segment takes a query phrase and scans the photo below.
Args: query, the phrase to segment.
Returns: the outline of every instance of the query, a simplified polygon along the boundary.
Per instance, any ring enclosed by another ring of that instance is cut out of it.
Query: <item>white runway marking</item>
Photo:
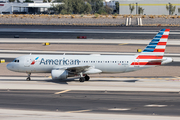
[[[56,92],[53,94],[61,94],[72,90],[65,90],[60,92]]]
[[[131,110],[131,108],[112,108],[107,110],[118,111],[124,111]]]
[[[93,110],[80,110],[78,111],[69,111],[66,113],[78,113],[91,111]]]
[[[149,105],[145,105],[145,107],[166,107],[168,105],[159,105],[155,104],[151,104]]]

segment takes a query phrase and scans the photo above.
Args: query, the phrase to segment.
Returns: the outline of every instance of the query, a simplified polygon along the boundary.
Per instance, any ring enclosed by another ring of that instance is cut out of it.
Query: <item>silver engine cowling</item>
[[[67,79],[68,75],[68,72],[65,70],[52,70],[51,73],[52,79],[59,79],[60,80]]]

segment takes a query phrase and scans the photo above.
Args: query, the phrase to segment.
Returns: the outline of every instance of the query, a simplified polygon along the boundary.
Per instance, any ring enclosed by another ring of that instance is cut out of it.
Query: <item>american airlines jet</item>
[[[80,77],[79,81],[82,82],[87,81],[90,79],[89,74],[108,73],[121,73],[134,71],[146,68],[154,67],[160,65],[172,62],[172,58],[164,57],[163,57],[170,29],[162,29],[158,33],[141,53],[134,55],[32,55],[28,55],[17,57],[14,61],[10,63],[6,66],[9,70],[17,72],[23,72],[28,74],[28,76],[26,80],[31,80],[30,77],[31,73],[51,73],[52,79],[57,79],[61,80],[66,79],[69,77],[80,76]]]

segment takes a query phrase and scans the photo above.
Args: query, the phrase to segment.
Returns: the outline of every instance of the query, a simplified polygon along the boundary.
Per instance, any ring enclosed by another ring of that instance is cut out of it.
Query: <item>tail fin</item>
[[[154,37],[147,47],[139,54],[138,55],[136,59],[156,59],[154,60],[158,59],[162,59],[165,51],[166,45],[168,38],[170,30],[171,29],[161,29],[158,34]]]

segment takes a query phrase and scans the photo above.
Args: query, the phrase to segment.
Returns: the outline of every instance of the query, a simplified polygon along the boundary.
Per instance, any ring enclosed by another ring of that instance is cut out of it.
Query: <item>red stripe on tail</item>
[[[161,62],[132,62],[131,65],[161,65]]]
[[[160,38],[167,39],[168,37],[168,35],[162,35],[162,37]]]
[[[162,59],[163,57],[164,56],[160,56],[150,55],[140,55],[135,59]]]
[[[154,49],[153,53],[154,52],[164,52],[166,50],[164,49]]]
[[[167,42],[158,42],[157,46],[158,45],[166,45]]]

